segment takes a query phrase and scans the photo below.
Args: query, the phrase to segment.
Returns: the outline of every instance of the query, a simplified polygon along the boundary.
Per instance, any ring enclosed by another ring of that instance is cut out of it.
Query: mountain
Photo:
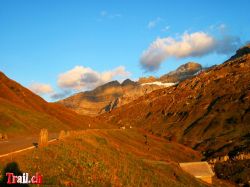
[[[202,152],[205,158],[214,157],[227,154],[233,151],[250,151],[250,128],[249,124],[250,120],[250,56],[249,51],[250,47],[246,46],[237,51],[236,55],[222,64],[198,73],[195,77],[187,79],[174,86],[156,90],[140,97],[134,101],[127,104],[122,107],[113,110],[109,113],[104,114],[99,117],[102,121],[106,121],[119,126],[132,126],[141,127],[152,133],[166,138],[171,141],[177,141]]]
[[[122,106],[133,101],[138,98],[155,90],[166,87],[171,86],[178,82],[193,76],[202,69],[201,65],[193,62],[189,62],[181,66],[175,71],[173,71],[159,78],[152,77],[146,78],[140,78],[138,82],[132,81],[128,79],[121,83],[117,81],[113,81],[100,86],[95,89],[91,91],[81,92],[62,100],[58,101],[58,102],[80,114],[92,116],[96,116],[105,112],[109,112],[115,108]]]
[[[0,133],[7,133],[10,135],[21,135],[29,133],[38,132],[42,128],[46,128],[51,131],[58,131],[62,129],[76,129],[88,127],[89,123],[96,123],[94,119],[85,116],[81,116],[61,105],[60,104],[50,103],[47,102],[40,97],[36,95],[32,92],[16,82],[10,79],[0,71]]]
[[[73,110],[78,113],[90,116],[96,116],[102,113],[107,112],[118,106],[118,101],[120,106],[121,104],[121,100],[129,93],[135,96],[137,93],[140,96],[147,91],[151,91],[160,87],[156,85],[151,85],[143,87],[138,83],[128,79],[121,83],[117,81],[113,81],[100,86],[95,89],[91,91],[81,92],[62,100],[56,102],[62,104],[66,107]],[[128,100],[132,99],[131,96]],[[122,102],[126,101],[124,100]]]

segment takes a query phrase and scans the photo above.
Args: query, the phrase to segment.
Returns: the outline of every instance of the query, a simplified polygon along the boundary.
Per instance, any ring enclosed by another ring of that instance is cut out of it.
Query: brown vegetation
[[[95,130],[75,131],[69,132],[71,135],[62,140],[49,145],[43,149],[34,149],[20,155],[15,155],[11,158],[0,159],[0,170],[10,161],[15,162],[19,165],[21,170],[32,174],[39,171],[43,176],[43,185],[52,185],[65,186],[69,185],[78,186],[206,186],[181,170],[176,162],[196,161],[200,159],[200,154],[182,145],[175,143],[171,143],[161,138],[149,134],[143,130],[131,129],[127,130]],[[145,139],[143,135],[147,135],[148,145],[144,144]]]

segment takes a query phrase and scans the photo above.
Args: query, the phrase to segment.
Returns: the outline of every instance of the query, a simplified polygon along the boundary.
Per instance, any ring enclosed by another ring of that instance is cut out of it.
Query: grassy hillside
[[[5,100],[1,98],[0,99],[0,114],[1,112],[0,119],[1,123],[0,128],[0,132],[3,132],[8,134],[11,135],[28,132],[37,132],[42,128],[47,127],[50,131],[54,131],[62,129],[69,129],[69,126],[66,125],[56,118],[51,117],[50,115],[21,107]]]
[[[0,165],[2,170],[10,162],[16,162],[19,166],[21,171],[32,173],[39,172],[43,174],[44,184],[56,184],[62,186],[154,186],[206,186],[195,179],[182,171],[176,162],[200,160],[200,154],[188,148],[176,143],[170,143],[163,139],[148,134],[142,130],[133,129],[129,130],[87,130],[79,134],[72,134],[70,137],[41,149],[36,149],[10,158],[0,159]],[[147,136],[147,143],[145,143],[145,136]]]
[[[42,128],[46,128],[52,131],[58,131],[62,129],[78,129],[87,128],[91,124],[91,128],[100,127],[98,121],[92,118],[85,116],[79,115],[72,111],[59,104],[49,103],[44,100],[40,97],[36,95],[16,82],[10,79],[0,72],[0,133],[7,133],[9,137],[19,135],[24,135],[29,133],[38,132]]]

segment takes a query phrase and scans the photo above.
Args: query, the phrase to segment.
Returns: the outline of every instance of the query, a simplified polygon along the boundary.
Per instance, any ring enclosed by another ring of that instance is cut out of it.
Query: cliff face
[[[250,62],[249,45],[239,50],[230,60],[218,66],[209,69],[200,73],[196,76],[181,82],[178,85],[167,88],[156,90],[137,99],[122,107],[116,109],[107,114],[103,114],[100,118],[105,121],[121,126],[136,126],[144,128],[153,133],[164,137],[169,140],[177,141],[204,152],[205,157],[224,155],[229,152],[238,149],[250,151],[250,138],[249,140],[250,128],[249,124],[250,118]]]

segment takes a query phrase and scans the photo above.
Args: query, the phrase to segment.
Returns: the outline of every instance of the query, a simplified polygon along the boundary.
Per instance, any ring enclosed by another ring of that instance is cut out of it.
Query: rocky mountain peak
[[[250,43],[246,45],[237,50],[235,55],[234,55],[227,61],[233,60],[237,58],[239,58],[245,55],[250,54]]]
[[[129,79],[127,79],[123,81],[121,85],[123,86],[127,86],[129,85],[136,86],[137,84],[137,83]]]
[[[202,67],[199,63],[193,62],[189,62],[180,66],[174,71],[172,71],[160,77],[160,81],[163,82],[179,82],[195,75],[195,73],[199,72],[202,68]]]
[[[202,67],[199,63],[193,62],[189,62],[187,63],[182,65],[177,68],[176,72],[181,72],[179,73],[186,72],[188,71],[189,72],[197,71],[198,69],[198,71],[202,69]]]
[[[250,52],[250,43],[245,46],[236,51],[236,54],[241,55],[249,54]]]
[[[112,81],[100,86],[93,90],[95,91],[99,91],[107,89],[113,87],[120,87],[121,84],[116,80],[114,81]]]

